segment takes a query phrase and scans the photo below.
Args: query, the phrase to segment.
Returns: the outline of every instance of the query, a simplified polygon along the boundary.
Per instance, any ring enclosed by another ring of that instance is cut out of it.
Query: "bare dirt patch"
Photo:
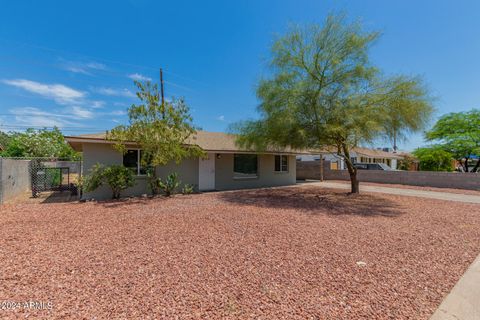
[[[30,317],[127,319],[140,318],[188,319],[192,318],[345,319],[427,319],[480,251],[480,205],[420,199],[383,194],[351,196],[341,191],[312,187],[237,191],[165,198],[83,203],[32,203],[0,206],[0,301],[31,301],[52,302],[52,310],[34,310],[28,309],[0,310],[0,318]]]

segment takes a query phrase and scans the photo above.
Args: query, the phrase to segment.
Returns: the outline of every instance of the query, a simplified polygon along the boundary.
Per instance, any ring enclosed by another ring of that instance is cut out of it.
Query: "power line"
[[[71,71],[66,67],[62,67],[61,64],[49,63],[44,62],[39,60],[22,58],[9,56],[0,56],[1,60],[10,60],[19,62],[23,64],[35,65],[55,68],[58,69],[58,68],[69,72],[91,76],[96,77],[99,73],[105,76],[109,76],[116,79],[126,80],[127,78],[132,79],[128,71],[123,72],[117,71],[110,69],[93,69],[95,70],[90,72],[86,71],[85,73],[81,72],[77,72]],[[194,89],[168,80],[168,84],[169,84],[181,89],[192,92],[197,92]],[[87,82],[86,85],[93,86],[90,82]],[[80,80],[77,77],[76,81]],[[90,69],[87,66],[86,69]],[[83,63],[82,61],[78,63]],[[164,82],[167,83],[167,81]]]
[[[42,46],[29,43],[8,40],[4,38],[0,38],[2,40],[8,42],[14,43],[21,46],[26,46],[43,50],[53,52],[72,54],[86,58],[97,60],[110,63],[132,67],[145,69],[155,71],[158,69],[154,67],[137,64],[128,63],[121,61],[108,59],[76,52],[67,50],[62,50],[45,46]],[[184,80],[194,82],[205,85],[205,83],[168,71],[164,71],[171,75]]]

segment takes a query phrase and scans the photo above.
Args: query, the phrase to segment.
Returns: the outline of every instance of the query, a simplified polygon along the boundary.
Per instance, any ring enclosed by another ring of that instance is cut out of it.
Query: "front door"
[[[199,190],[202,191],[215,190],[215,153],[208,153],[207,158],[203,159],[199,158]]]

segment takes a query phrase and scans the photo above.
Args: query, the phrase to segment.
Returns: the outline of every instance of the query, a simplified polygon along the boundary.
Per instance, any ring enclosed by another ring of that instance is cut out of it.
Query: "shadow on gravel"
[[[115,199],[101,200],[97,202],[97,204],[107,208],[126,207],[124,206],[135,205],[145,205],[151,202],[155,198],[134,197],[132,198],[124,198],[116,200]]]
[[[375,216],[395,217],[402,213],[401,208],[398,203],[373,195],[368,194],[352,195],[342,191],[313,187],[305,187],[303,188],[257,189],[228,192],[220,194],[220,198],[228,202],[243,205],[256,206],[269,208],[290,209],[296,209],[313,214],[346,215]]]

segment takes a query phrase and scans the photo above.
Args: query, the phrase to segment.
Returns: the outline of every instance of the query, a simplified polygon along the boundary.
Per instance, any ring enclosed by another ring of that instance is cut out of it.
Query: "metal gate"
[[[29,168],[31,180],[31,185],[32,197],[37,197],[42,192],[48,191],[69,192],[73,195],[78,195],[78,179],[81,174],[81,161],[66,161],[47,159],[49,160],[41,159],[32,159]]]

